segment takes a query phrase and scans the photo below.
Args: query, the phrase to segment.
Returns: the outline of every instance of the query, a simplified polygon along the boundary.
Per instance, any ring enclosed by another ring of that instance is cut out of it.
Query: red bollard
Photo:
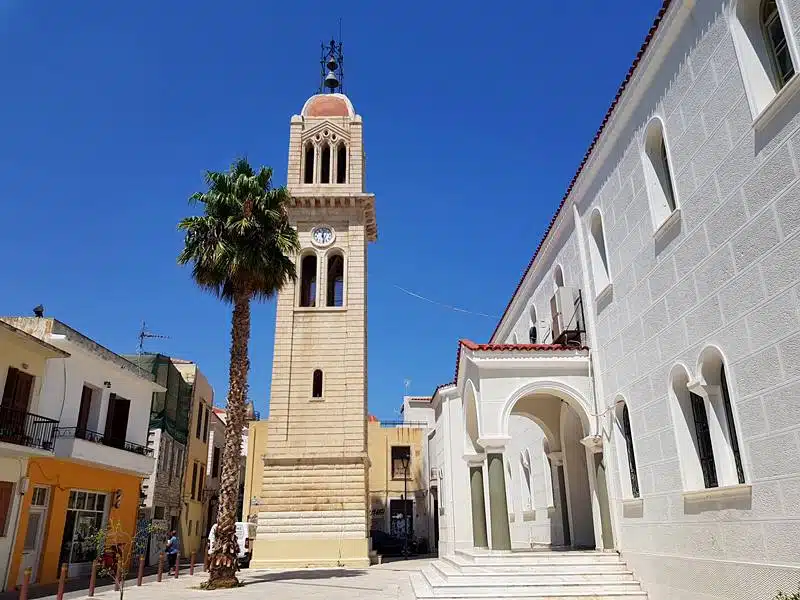
[[[93,597],[94,595],[96,584],[97,565],[97,561],[95,559],[92,563],[88,595],[89,597]]]
[[[63,563],[61,567],[59,581],[58,583],[57,600],[63,600],[64,590],[68,567],[67,563]]]
[[[180,552],[179,552],[175,554],[175,569],[174,576],[176,579],[179,577],[180,559]]]
[[[30,581],[32,574],[32,568],[26,568],[24,572],[24,576],[21,591],[20,589],[19,600],[27,600],[28,596],[28,589]]]
[[[138,575],[137,582],[137,586],[141,586],[143,581],[144,570],[145,562],[145,558],[142,554],[139,557]]]
[[[161,582],[162,580],[163,572],[163,568],[164,554],[162,551],[159,555],[158,567],[157,576],[157,582]]]
[[[196,558],[196,552],[193,551],[190,556],[190,560],[189,573],[190,576],[194,574],[194,565]]]

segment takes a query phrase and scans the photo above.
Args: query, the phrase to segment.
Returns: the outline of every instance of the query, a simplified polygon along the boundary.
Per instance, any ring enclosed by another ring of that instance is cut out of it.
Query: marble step
[[[553,600],[647,600],[647,595],[639,589],[620,590],[614,591],[596,589],[573,589],[523,588],[504,586],[453,588],[440,586],[438,580],[431,584],[426,575],[421,572],[413,572],[411,576],[411,583],[417,600],[454,600],[480,598],[501,598],[505,600],[521,600],[531,598],[543,598]]]
[[[524,583],[529,582],[537,585],[548,583],[578,583],[589,582],[601,584],[634,582],[633,572],[622,570],[607,572],[599,572],[587,571],[580,567],[556,573],[552,571],[553,567],[534,567],[536,571],[527,570],[516,572],[511,572],[475,567],[462,569],[444,560],[438,560],[431,564],[432,568],[438,571],[441,576],[449,581],[458,582],[467,585],[482,585],[485,581],[502,585],[507,582],[512,583]]]
[[[621,560],[614,562],[600,562],[596,563],[583,561],[570,563],[568,562],[531,564],[527,563],[512,563],[510,560],[502,563],[488,565],[484,564],[477,564],[460,556],[443,556],[440,561],[449,563],[464,574],[497,573],[522,573],[534,575],[545,574],[598,573],[607,574],[628,572],[627,565]]]
[[[539,551],[502,553],[480,552],[468,550],[456,550],[455,555],[465,561],[478,565],[494,565],[515,566],[538,565],[570,565],[593,564],[618,564],[621,560],[618,553],[589,551],[584,552],[576,551],[559,552],[555,551]]]

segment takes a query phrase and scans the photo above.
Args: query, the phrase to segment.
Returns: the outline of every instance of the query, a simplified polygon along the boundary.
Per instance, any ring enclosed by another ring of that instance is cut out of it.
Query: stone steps
[[[617,554],[600,552],[542,551],[499,553],[475,551],[459,551],[455,555],[436,560],[410,576],[417,600],[448,600],[486,598],[500,598],[507,600],[530,598],[545,598],[561,600],[646,600],[647,596],[634,576]]]

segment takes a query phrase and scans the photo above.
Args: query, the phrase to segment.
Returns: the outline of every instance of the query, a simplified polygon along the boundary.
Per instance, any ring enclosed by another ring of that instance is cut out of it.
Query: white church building
[[[800,0],[666,0],[488,344],[459,341],[454,382],[438,387],[430,403],[436,417],[427,442],[431,494],[438,504],[440,559],[413,581],[418,597],[456,597],[518,586],[518,596],[633,598],[657,600],[772,600],[778,590],[796,592],[800,580],[800,92]]]

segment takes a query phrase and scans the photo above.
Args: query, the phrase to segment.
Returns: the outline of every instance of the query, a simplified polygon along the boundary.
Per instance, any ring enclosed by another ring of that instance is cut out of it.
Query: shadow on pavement
[[[244,585],[255,583],[270,582],[292,580],[315,580],[337,578],[347,578],[358,577],[367,573],[363,570],[337,569],[306,569],[300,570],[261,573],[247,576]]]

